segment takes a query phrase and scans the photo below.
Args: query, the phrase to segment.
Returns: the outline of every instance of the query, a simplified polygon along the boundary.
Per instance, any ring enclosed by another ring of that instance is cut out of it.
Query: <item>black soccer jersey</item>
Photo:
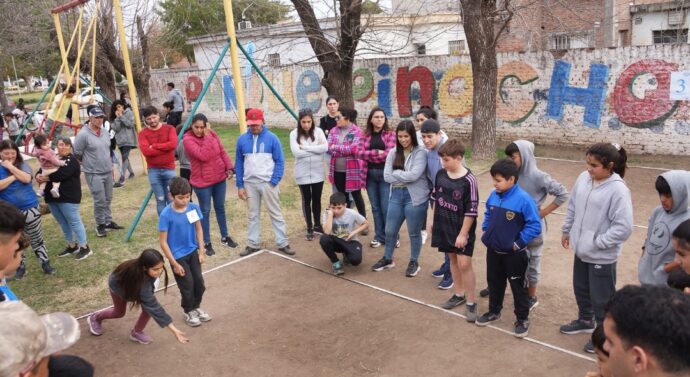
[[[436,175],[435,186],[430,198],[434,201],[434,210],[431,247],[436,247],[443,252],[461,252],[455,245],[456,239],[460,232],[465,216],[477,217],[478,211],[478,187],[476,177],[468,170],[467,174],[462,177],[455,179],[450,178],[445,169],[440,169]],[[476,218],[469,232],[466,248],[473,248],[475,239],[476,223]]]

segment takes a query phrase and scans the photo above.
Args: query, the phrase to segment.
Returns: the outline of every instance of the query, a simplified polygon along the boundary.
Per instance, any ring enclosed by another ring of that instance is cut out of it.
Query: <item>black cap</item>
[[[432,119],[426,119],[422,124],[421,129],[421,133],[439,133],[440,131],[440,126],[438,122],[436,120]]]

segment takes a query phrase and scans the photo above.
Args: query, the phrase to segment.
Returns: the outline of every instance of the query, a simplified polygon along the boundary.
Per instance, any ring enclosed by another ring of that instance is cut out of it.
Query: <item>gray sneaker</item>
[[[192,327],[196,327],[201,325],[201,322],[198,316],[198,314],[196,310],[192,310],[184,314],[185,322],[188,325]]]
[[[477,318],[477,304],[475,303],[473,304],[467,304],[465,313],[466,321],[471,322],[476,322]]]
[[[514,324],[514,336],[519,338],[523,338],[527,336],[530,323],[529,320],[517,320]]]
[[[462,296],[458,296],[454,293],[449,300],[442,304],[442,308],[448,310],[452,309],[465,303],[466,299],[464,295]]]
[[[560,332],[564,334],[573,335],[571,334],[586,333],[592,333],[596,327],[594,320],[582,320],[578,319],[560,327]]]

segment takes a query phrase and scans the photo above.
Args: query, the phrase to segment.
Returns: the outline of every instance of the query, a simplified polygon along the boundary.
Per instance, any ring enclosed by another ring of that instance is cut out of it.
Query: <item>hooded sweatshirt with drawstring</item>
[[[661,175],[670,186],[673,203],[671,211],[665,211],[662,206],[656,207],[650,217],[644,251],[638,266],[638,277],[641,284],[666,285],[668,276],[663,267],[674,260],[675,254],[671,242],[673,230],[681,223],[690,218],[690,212],[688,208],[688,192],[690,185],[690,171],[672,170]]]
[[[526,140],[517,140],[513,142],[518,148],[521,159],[521,165],[519,169],[518,185],[525,191],[535,200],[537,207],[541,210],[543,204],[549,194],[555,197],[554,201],[556,205],[560,206],[568,201],[569,196],[566,188],[560,183],[552,178],[548,173],[544,172],[538,168],[534,154],[534,144]],[[544,242],[541,235],[532,242]],[[542,234],[546,230],[546,226],[542,226]]]
[[[575,251],[575,255],[585,263],[605,265],[615,263],[622,250],[622,244],[632,235],[633,218],[631,194],[623,179],[616,173],[596,185],[588,172],[584,170],[574,184],[568,206],[566,218],[561,230],[564,236],[569,237],[571,249]]]

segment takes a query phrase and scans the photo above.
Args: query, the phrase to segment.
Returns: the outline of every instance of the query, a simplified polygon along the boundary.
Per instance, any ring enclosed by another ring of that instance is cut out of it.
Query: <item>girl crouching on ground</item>
[[[108,281],[113,303],[113,307],[90,315],[88,319],[90,331],[93,335],[99,336],[103,334],[102,323],[104,319],[120,318],[124,316],[126,311],[126,304],[130,302],[130,309],[138,305],[142,306],[142,311],[136,323],[129,336],[130,340],[143,344],[150,344],[153,339],[147,335],[143,331],[151,316],[160,327],[169,329],[180,343],[188,343],[184,333],[177,329],[172,322],[172,319],[158,302],[154,294],[160,275],[164,273],[164,287],[167,292],[168,280],[168,275],[165,269],[163,257],[159,251],[152,249],[145,249],[138,258],[126,261],[119,265],[110,275]]]

